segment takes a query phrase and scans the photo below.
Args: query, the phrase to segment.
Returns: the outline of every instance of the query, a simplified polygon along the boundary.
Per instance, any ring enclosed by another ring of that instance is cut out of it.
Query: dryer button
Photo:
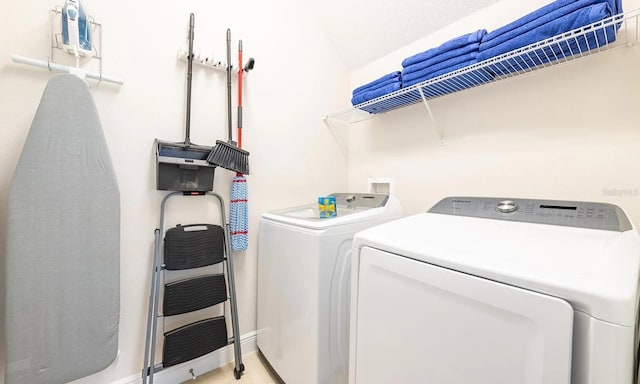
[[[497,211],[501,213],[511,213],[515,212],[518,208],[518,204],[511,200],[502,200],[504,201],[500,201],[496,207]]]

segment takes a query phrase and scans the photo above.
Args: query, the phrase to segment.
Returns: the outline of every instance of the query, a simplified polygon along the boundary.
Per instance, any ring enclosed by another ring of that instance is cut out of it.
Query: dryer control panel
[[[434,213],[512,221],[556,225],[605,230],[624,232],[632,229],[632,225],[623,210],[618,206],[606,203],[571,201],[478,197],[447,197],[432,207],[428,212]]]

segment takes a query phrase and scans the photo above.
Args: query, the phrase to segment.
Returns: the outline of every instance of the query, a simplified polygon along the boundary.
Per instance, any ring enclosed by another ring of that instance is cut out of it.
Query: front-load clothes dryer
[[[617,206],[602,203],[466,197],[451,197],[440,201],[426,213],[410,216],[360,232],[354,237],[353,248],[350,344],[350,384],[402,383],[480,384],[636,384],[637,377],[639,273],[640,267],[640,238],[623,211]]]
[[[260,351],[282,380],[289,384],[337,384],[346,383],[348,379],[348,348],[350,268],[350,253],[353,236],[356,232],[400,217],[401,209],[397,199],[385,194],[336,193],[337,216],[329,218],[319,218],[318,204],[312,204],[264,213],[260,220],[258,257],[257,344]]]

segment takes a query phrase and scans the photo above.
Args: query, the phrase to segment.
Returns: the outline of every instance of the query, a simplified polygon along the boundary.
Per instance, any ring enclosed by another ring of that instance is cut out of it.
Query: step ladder
[[[224,199],[216,192],[173,192],[164,197],[161,204],[160,225],[154,232],[154,250],[145,349],[144,366],[142,372],[142,384],[153,383],[154,374],[166,368],[198,358],[228,345],[233,345],[235,361],[234,376],[239,380],[244,370],[239,335],[233,264],[230,249],[229,225],[226,221]],[[211,224],[200,224],[178,225],[164,232],[165,207],[168,200],[175,196],[186,196],[203,199],[208,196],[215,197],[219,203],[221,225]],[[211,307],[222,304],[224,315],[209,317],[169,330],[165,329],[165,317],[178,316]],[[158,324],[161,320],[163,337],[162,362],[155,363]],[[223,263],[226,268],[226,273],[202,273],[203,269]],[[225,302],[229,300],[232,336],[228,336]],[[170,280],[173,272],[183,276],[182,278]],[[194,272],[188,277],[184,278],[184,272],[177,271]],[[160,306],[160,297],[164,298]]]

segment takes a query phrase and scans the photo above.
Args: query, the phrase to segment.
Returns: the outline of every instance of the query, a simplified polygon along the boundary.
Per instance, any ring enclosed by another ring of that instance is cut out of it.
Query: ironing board
[[[12,179],[8,196],[6,312],[6,384],[42,384],[65,383],[100,371],[112,363],[118,351],[120,218],[119,190],[99,118],[87,83],[73,75],[63,74],[51,78],[45,89]]]

